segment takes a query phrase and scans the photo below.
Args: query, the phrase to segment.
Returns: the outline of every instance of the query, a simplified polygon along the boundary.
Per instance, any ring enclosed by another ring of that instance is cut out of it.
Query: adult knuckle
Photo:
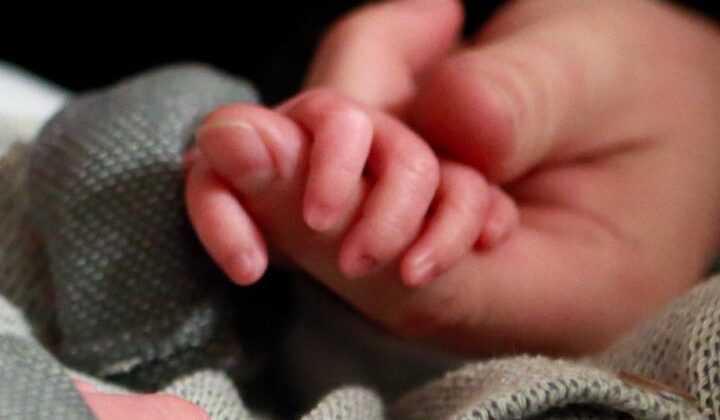
[[[526,101],[524,97],[520,99],[513,83],[513,76],[488,47],[481,50],[469,50],[450,57],[429,71],[428,76],[420,83],[411,114],[413,122],[429,140],[441,143],[446,136],[477,144],[477,150],[466,153],[468,158],[489,176],[502,172],[506,161],[515,151],[516,144],[514,132],[518,117],[522,118],[524,107],[515,104]],[[486,118],[498,123],[490,131],[487,125],[481,122]],[[450,111],[445,113],[437,113],[436,109],[445,109]]]

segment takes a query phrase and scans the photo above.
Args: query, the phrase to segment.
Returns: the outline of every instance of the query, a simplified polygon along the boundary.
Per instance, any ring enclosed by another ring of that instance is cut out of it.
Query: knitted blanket
[[[231,285],[203,251],[184,213],[181,153],[192,140],[193,128],[205,113],[224,103],[258,100],[249,84],[199,65],[166,67],[72,99],[44,128],[35,142],[9,144],[0,165],[0,419],[74,419],[95,418],[71,383],[71,378],[82,378],[107,391],[128,392],[162,391],[178,395],[202,407],[214,419],[288,418],[321,419],[595,419],[616,418],[661,419],[717,418],[720,413],[720,277],[708,279],[598,357],[580,360],[560,360],[531,355],[483,360],[461,360],[386,335],[302,274],[277,272],[256,287],[241,289]]]

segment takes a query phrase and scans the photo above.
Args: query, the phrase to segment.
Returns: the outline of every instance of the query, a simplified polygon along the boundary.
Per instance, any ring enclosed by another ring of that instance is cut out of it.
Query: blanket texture
[[[717,418],[720,413],[720,278],[708,279],[598,357],[581,360],[558,360],[530,355],[479,361],[459,360],[386,335],[302,275],[276,272],[275,279],[285,292],[280,296],[232,287],[204,252],[190,226],[184,209],[181,153],[192,140],[194,127],[204,114],[223,103],[258,100],[250,85],[200,65],[167,67],[75,98],[47,124],[35,142],[9,144],[0,166],[0,419],[75,419],[94,418],[70,381],[80,376],[104,390],[122,392],[165,391],[200,405],[214,419],[285,418],[293,413],[306,419],[678,419]],[[285,314],[281,322],[268,323],[257,311],[262,307]]]

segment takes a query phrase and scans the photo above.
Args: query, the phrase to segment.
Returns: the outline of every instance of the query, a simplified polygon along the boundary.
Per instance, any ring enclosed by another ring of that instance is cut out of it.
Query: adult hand
[[[334,288],[368,315],[401,332],[423,335],[475,353],[514,350],[585,352],[598,349],[697,281],[719,244],[720,217],[720,34],[715,26],[681,9],[662,2],[643,0],[525,0],[512,2],[494,16],[471,41],[459,42],[463,8],[452,0],[402,0],[365,6],[338,22],[324,39],[308,78],[308,86],[329,86],[371,106],[383,108],[400,115],[445,156],[471,164],[511,193],[521,210],[521,228],[501,248],[469,256],[453,270],[423,289],[403,292],[390,285],[369,285],[370,291],[359,292],[356,285],[333,284]]]

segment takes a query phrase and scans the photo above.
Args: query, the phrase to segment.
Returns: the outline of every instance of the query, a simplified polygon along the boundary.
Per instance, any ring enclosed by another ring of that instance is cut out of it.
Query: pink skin
[[[445,161],[439,162],[421,139],[390,116],[366,110],[341,96],[326,90],[315,90],[303,94],[273,111],[250,105],[235,105],[222,108],[209,115],[197,132],[201,156],[195,163],[199,169],[189,171],[187,193],[190,216],[203,243],[230,278],[240,284],[250,284],[259,278],[267,265],[267,251],[258,229],[235,196],[265,196],[275,188],[290,196],[302,195],[302,226],[288,227],[293,232],[310,229],[306,234],[340,243],[337,251],[340,269],[349,278],[363,277],[372,270],[398,260],[401,275],[407,285],[424,284],[451,267],[482,237],[484,246],[491,246],[502,239],[517,223],[514,207],[506,195],[489,186],[477,172],[463,165]],[[287,213],[293,213],[299,205],[286,199],[266,204]],[[487,220],[497,221],[491,234],[481,235]],[[252,213],[255,218],[270,211],[264,206]],[[428,213],[434,201],[435,211]]]
[[[81,394],[95,416],[102,420],[124,420],[130,418],[137,420],[209,420],[210,418],[205,412],[196,406],[176,396],[167,394],[152,394],[138,395],[114,393],[104,393],[100,392],[87,382],[75,380],[75,386]]]
[[[575,354],[597,351],[696,282],[720,242],[720,192],[715,185],[720,176],[720,127],[715,110],[720,109],[720,36],[716,28],[665,4],[646,0],[523,0],[510,3],[469,43],[458,42],[463,8],[454,0],[405,0],[367,5],[337,23],[322,43],[307,85],[328,87],[360,102],[369,109],[395,113],[445,156],[481,172],[488,181],[501,183],[520,213],[520,224],[505,241],[481,252],[466,252],[449,267],[440,262],[438,279],[416,289],[400,288],[395,264],[381,264],[407,245],[398,269],[408,283],[422,282],[422,255],[411,248],[424,243],[421,236],[409,244],[401,233],[412,232],[421,211],[399,221],[395,212],[386,230],[365,228],[364,216],[355,225],[352,213],[334,229],[314,233],[304,222],[324,229],[297,203],[308,202],[303,174],[297,184],[253,194],[237,188],[226,197],[240,196],[236,220],[249,220],[246,209],[269,241],[372,319],[400,334],[422,336],[434,343],[477,354],[524,350]],[[503,202],[483,193],[487,200],[497,204],[484,208],[479,243],[493,242],[495,227],[503,225]],[[209,152],[187,187],[211,180],[209,165],[229,180],[233,175],[211,160],[229,152]],[[379,265],[359,282],[346,281],[358,266],[350,260],[368,252]],[[375,178],[378,168],[369,157],[367,167]],[[348,209],[357,208],[364,196],[357,194]],[[400,234],[393,234],[392,225],[407,222]],[[439,187],[434,197],[450,197]],[[338,249],[343,271],[337,270]]]

